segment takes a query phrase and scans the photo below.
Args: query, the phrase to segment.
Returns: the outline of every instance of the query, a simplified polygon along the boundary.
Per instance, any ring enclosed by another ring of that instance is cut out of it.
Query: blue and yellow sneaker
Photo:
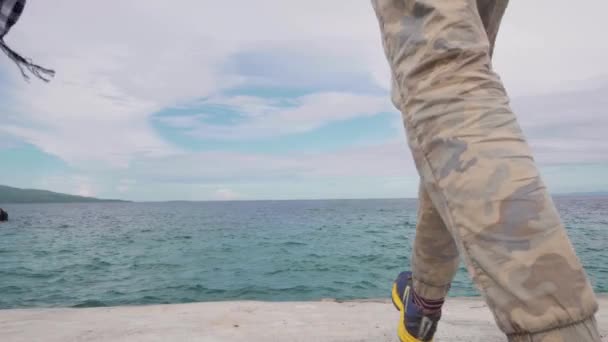
[[[411,272],[401,272],[398,276],[393,285],[392,292],[392,301],[397,310],[400,312],[400,319],[398,327],[398,336],[401,342],[425,342],[432,341],[437,327],[438,322],[441,316],[441,310],[437,311],[431,314],[425,314],[424,310],[413,302],[413,297],[412,276]]]

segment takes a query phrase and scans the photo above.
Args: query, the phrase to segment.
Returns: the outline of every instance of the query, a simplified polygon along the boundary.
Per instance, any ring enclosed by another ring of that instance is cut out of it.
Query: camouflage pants
[[[372,0],[379,23],[384,48],[393,76],[393,102],[403,115],[409,145],[421,178],[419,215],[413,258],[414,287],[419,294],[430,299],[444,297],[462,256],[474,281],[484,296],[499,326],[511,341],[601,341],[594,317],[597,307],[595,296],[532,157],[530,149],[510,107],[508,96],[498,76],[492,71],[491,60],[494,42],[508,0]]]

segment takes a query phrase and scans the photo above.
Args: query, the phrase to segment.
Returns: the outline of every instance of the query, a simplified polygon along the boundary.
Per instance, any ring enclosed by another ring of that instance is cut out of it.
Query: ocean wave
[[[86,300],[77,304],[72,305],[71,307],[74,308],[81,308],[100,307],[104,307],[109,306],[104,302],[99,300],[95,300],[89,299],[91,300]]]
[[[227,207],[220,204],[126,204],[109,208],[100,204],[101,212],[114,218],[102,220],[96,213],[96,204],[84,207],[68,205],[61,211],[58,207],[32,206],[20,213],[12,209],[16,219],[0,229],[0,280],[1,307],[46,307],[67,306],[84,307],[246,299],[279,301],[386,297],[395,275],[410,264],[411,240],[414,236],[416,208],[402,201],[304,201],[294,203],[232,204]],[[608,267],[605,262],[608,232],[596,222],[607,221],[600,214],[608,205],[608,200],[599,204],[587,201],[565,206],[572,214],[564,213],[564,219],[569,225],[569,234],[597,293],[608,292]],[[460,268],[449,295],[478,295],[464,268]],[[573,206],[583,206],[582,210],[573,210]]]

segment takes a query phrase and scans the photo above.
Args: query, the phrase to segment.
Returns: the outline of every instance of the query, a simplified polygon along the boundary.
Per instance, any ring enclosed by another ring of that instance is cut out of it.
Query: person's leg
[[[413,245],[411,269],[412,268],[413,288],[418,295],[426,299],[435,300],[441,299],[447,296],[450,284],[457,271],[459,264],[459,254],[455,243],[452,237],[434,206],[422,182],[419,187],[418,206],[418,215],[415,240]],[[489,52],[492,57],[498,31],[502,17],[508,4],[508,0],[477,0],[478,8],[489,43]],[[392,99],[396,107],[401,110],[401,103],[397,85],[393,83],[393,90]]]
[[[380,24],[385,52],[397,84],[412,151],[424,185],[435,207],[453,236],[473,279],[484,295],[500,328],[514,341],[600,341],[593,316],[597,309],[594,293],[567,236],[554,205],[542,181],[522,132],[508,103],[509,99],[498,76],[491,70],[489,42],[475,0],[457,1],[429,0],[372,0]]]
[[[412,255],[411,264],[413,283],[413,288],[417,295],[429,300],[439,300],[446,297],[451,283],[457,271],[460,262],[458,250],[453,238],[447,229],[422,183],[419,192],[419,200],[417,226]]]

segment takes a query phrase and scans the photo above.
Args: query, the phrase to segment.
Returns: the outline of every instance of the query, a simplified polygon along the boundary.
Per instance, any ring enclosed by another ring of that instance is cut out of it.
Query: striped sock
[[[445,300],[444,298],[435,300],[427,299],[420,296],[413,290],[412,292],[413,296],[412,297],[414,304],[422,309],[426,313],[430,314],[435,313],[440,311],[443,304]]]

